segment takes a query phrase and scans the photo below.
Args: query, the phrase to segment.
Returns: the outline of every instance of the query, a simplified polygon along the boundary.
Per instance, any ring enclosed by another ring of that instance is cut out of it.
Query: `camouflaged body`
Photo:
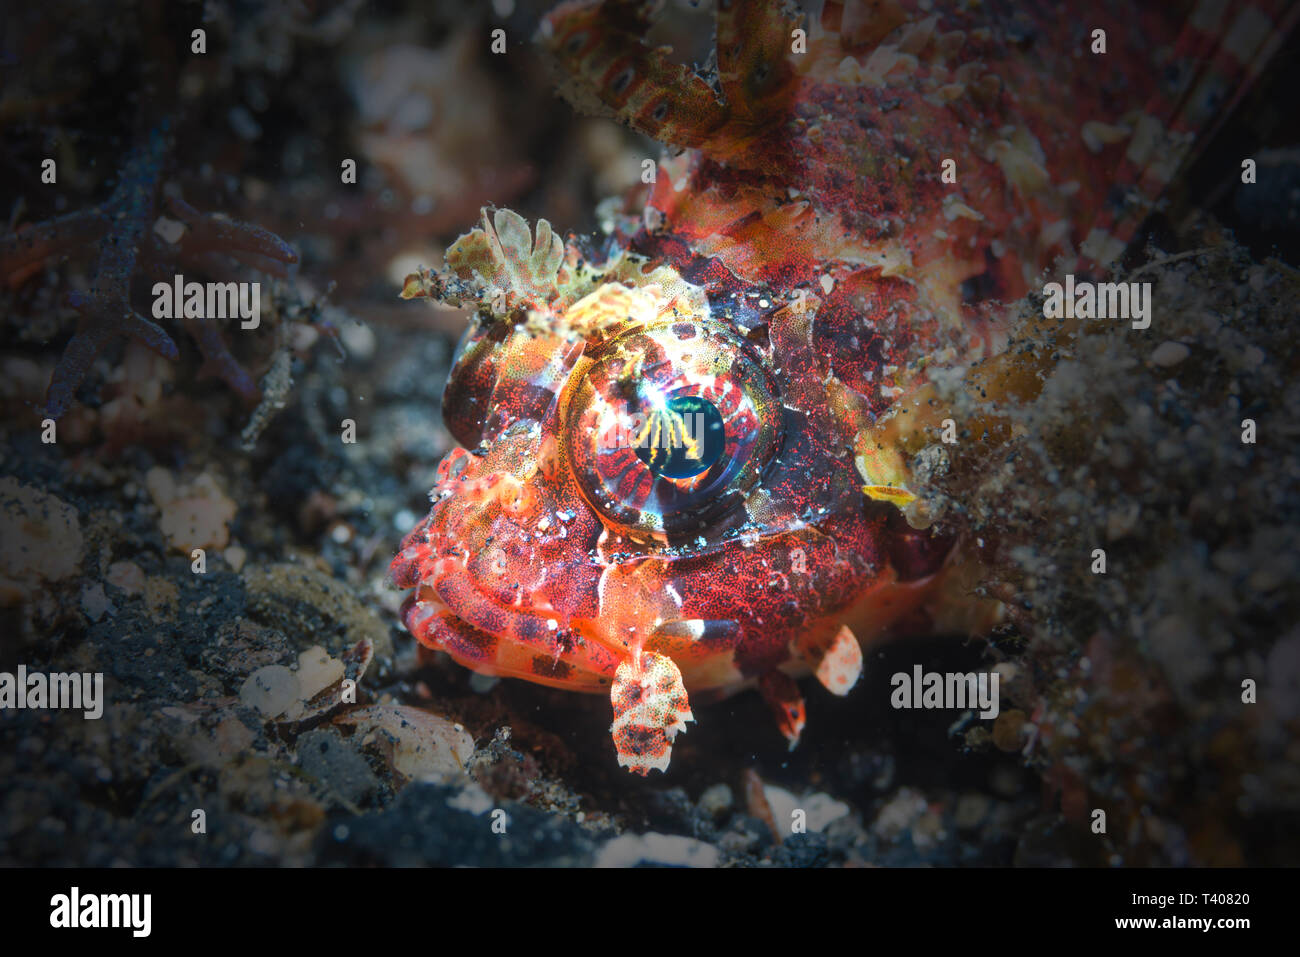
[[[568,2],[547,17],[538,39],[560,67],[567,96],[683,151],[659,161],[653,185],[617,209],[609,238],[599,249],[499,209],[448,250],[444,272],[410,277],[404,293],[478,308],[443,400],[447,424],[462,445],[440,465],[430,513],[406,539],[392,566],[394,582],[413,591],[404,614],[413,635],[477,671],[612,696],[619,761],[641,772],[666,767],[672,738],[692,717],[686,693],[725,692],[757,681],[792,742],[803,725],[803,703],[788,676],[812,671],[831,692],[846,693],[859,676],[862,642],[907,630],[981,631],[997,618],[997,606],[971,597],[975,573],[960,542],[930,531],[909,487],[908,440],[930,420],[927,368],[959,369],[1007,350],[1002,307],[1041,283],[1046,270],[1100,275],[1115,258],[1194,143],[1268,51],[1280,19],[1261,5],[1230,11],[1222,4],[1099,4],[1073,19],[1049,3],[917,4],[828,2],[812,21],[781,4],[718,3],[715,64],[700,74],[644,43],[646,5],[621,2]],[[633,451],[600,441],[629,400],[652,391],[706,398],[726,420],[727,448],[709,473],[681,480],[654,473]]]

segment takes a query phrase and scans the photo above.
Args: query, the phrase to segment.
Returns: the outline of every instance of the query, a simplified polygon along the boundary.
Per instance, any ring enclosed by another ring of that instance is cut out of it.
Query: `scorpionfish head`
[[[639,673],[661,667],[665,688],[729,689],[776,671],[814,670],[834,692],[848,691],[861,661],[857,647],[833,656],[851,603],[882,627],[909,609],[903,582],[922,580],[941,562],[944,547],[906,524],[897,508],[864,495],[855,440],[871,411],[865,399],[819,371],[809,329],[819,300],[806,294],[778,301],[741,285],[709,290],[685,280],[675,267],[618,251],[597,266],[539,221],[535,242],[522,218],[501,209],[447,251],[448,273],[410,277],[405,295],[479,304],[478,318],[459,346],[443,401],[444,420],[460,444],[439,465],[430,514],[408,535],[391,568],[396,585],[414,589],[404,609],[406,625],[419,640],[479,672],[580,690],[618,694],[620,665]]]

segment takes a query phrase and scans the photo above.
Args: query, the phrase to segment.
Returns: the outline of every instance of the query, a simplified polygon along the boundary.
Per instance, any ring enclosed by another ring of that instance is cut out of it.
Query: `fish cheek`
[[[516,422],[525,421],[548,424],[558,409],[559,395],[583,349],[583,344],[566,342],[556,336],[534,335],[498,321],[470,328],[459,344],[442,400],[443,418],[450,432],[465,448],[474,448],[485,439],[493,440]]]
[[[472,449],[480,443],[490,409],[489,403],[501,371],[503,353],[500,346],[510,332],[502,322],[485,325],[471,325],[466,331],[456,349],[451,372],[442,396],[442,415],[444,423],[455,439],[464,447]]]

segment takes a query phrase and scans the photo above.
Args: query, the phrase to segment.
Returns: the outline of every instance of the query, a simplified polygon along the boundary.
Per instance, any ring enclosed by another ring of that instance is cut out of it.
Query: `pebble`
[[[247,556],[246,550],[239,546],[230,546],[225,550],[224,555],[225,561],[234,572],[238,573],[246,562]]]
[[[1156,365],[1164,367],[1171,367],[1180,363],[1189,356],[1190,350],[1186,345],[1173,341],[1165,341],[1156,348],[1151,354],[1151,361]]]
[[[273,718],[285,713],[299,698],[299,683],[296,675],[287,667],[280,665],[268,665],[252,673],[245,681],[240,691],[240,700],[246,705],[253,708],[266,717]]]
[[[30,486],[23,485],[12,477],[0,478],[0,540],[5,545],[0,551],[0,604],[16,603],[27,598],[37,583],[59,581],[75,574],[79,568],[85,543],[77,511],[57,498]]]
[[[987,796],[977,793],[963,794],[958,800],[954,812],[954,824],[960,830],[971,830],[977,827],[987,814],[991,806],[991,801]]]
[[[375,354],[377,342],[375,334],[368,326],[359,322],[342,322],[339,327],[339,336],[350,355],[356,358],[364,360],[370,358]]]
[[[97,622],[106,615],[112,615],[116,613],[116,608],[105,593],[103,583],[97,583],[83,589],[80,598],[81,609],[91,620]]]
[[[462,780],[465,775],[465,763],[474,752],[474,740],[466,731],[442,717],[417,708],[400,705],[377,704],[347,712],[335,719],[336,724],[352,727],[363,748],[372,743],[382,758],[399,774],[408,780],[445,783]]]
[[[146,475],[146,486],[160,514],[160,528],[172,548],[187,553],[196,548],[224,549],[229,541],[229,525],[238,510],[237,504],[226,495],[212,475],[205,472],[190,482],[178,482],[171,472],[161,467],[153,467]]]
[[[309,699],[344,677],[345,667],[342,661],[331,656],[323,647],[317,645],[300,652],[297,676],[300,696],[304,699]]]
[[[694,838],[651,832],[643,835],[623,835],[608,842],[598,853],[594,866],[598,868],[619,868],[636,866],[642,864],[699,868],[718,867],[720,856],[718,848]]]
[[[699,800],[699,808],[705,816],[716,822],[732,809],[734,801],[734,796],[729,786],[721,783],[712,786],[705,790]]]

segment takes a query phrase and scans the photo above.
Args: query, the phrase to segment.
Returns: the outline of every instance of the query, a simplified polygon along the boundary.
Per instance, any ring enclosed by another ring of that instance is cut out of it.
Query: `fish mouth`
[[[405,600],[401,616],[408,630],[425,647],[447,653],[458,664],[480,674],[497,677],[512,677],[567,690],[608,693],[620,658],[596,643],[571,637],[552,640],[550,648],[525,644],[514,638],[491,633],[455,614],[449,606],[428,594],[432,589],[423,585]],[[511,632],[525,622],[514,621]],[[516,615],[511,619],[532,617]],[[597,663],[601,670],[592,670]]]
[[[444,651],[460,664],[480,674],[515,677],[569,691],[582,691],[606,695],[613,709],[612,737],[619,765],[643,775],[668,768],[673,740],[694,718],[681,671],[672,657],[651,651],[613,649],[596,641],[587,641],[580,630],[561,629],[556,618],[546,619],[539,634],[539,617],[528,612],[495,608],[476,590],[468,553],[439,554],[425,524],[409,536],[393,565],[394,583],[415,586],[401,612],[406,626],[422,645]],[[491,631],[479,625],[491,622]]]
[[[516,589],[514,603],[504,602],[500,588],[493,589],[482,580],[506,560],[489,550],[471,550],[439,526],[448,502],[438,502],[425,520],[408,535],[390,568],[389,580],[397,587],[414,589],[402,605],[401,617],[409,632],[425,647],[446,652],[458,663],[480,674],[518,678],[573,690],[607,693],[622,656],[599,642],[585,622],[561,615],[543,599],[526,601],[521,590]]]

